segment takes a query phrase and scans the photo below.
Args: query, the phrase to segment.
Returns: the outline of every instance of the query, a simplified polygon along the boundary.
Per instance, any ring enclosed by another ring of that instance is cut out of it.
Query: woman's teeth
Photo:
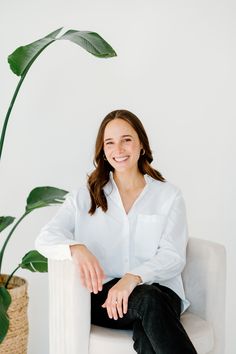
[[[120,162],[124,161],[128,159],[127,155],[126,157],[122,157],[118,158],[119,157],[115,158],[113,159],[117,162]]]

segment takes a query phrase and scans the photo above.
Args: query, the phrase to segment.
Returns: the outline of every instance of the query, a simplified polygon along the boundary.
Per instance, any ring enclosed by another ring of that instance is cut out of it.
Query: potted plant
[[[30,192],[26,202],[25,212],[17,221],[11,216],[0,216],[0,233],[5,232],[10,225],[13,225],[10,231],[7,235],[0,251],[0,354],[5,354],[10,353],[18,354],[27,353],[28,330],[27,307],[28,302],[27,287],[27,281],[14,275],[19,268],[27,269],[33,272],[47,272],[47,259],[35,250],[29,251],[22,259],[10,275],[2,274],[2,263],[6,247],[17,227],[24,218],[34,210],[40,208],[61,203],[65,200],[65,196],[68,192],[58,188],[46,186],[47,187],[36,187]],[[107,58],[117,56],[112,47],[99,35],[95,32],[70,30],[59,36],[61,28],[30,44],[18,48],[7,58],[11,69],[20,79],[14,93],[5,118],[0,139],[0,159],[1,159],[8,122],[17,96],[21,86],[32,64],[46,47],[58,40],[69,40],[80,46],[93,55],[100,58]]]

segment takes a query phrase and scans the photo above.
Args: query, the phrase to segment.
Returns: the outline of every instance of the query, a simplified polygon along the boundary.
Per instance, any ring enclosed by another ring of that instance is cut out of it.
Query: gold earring
[[[143,150],[141,154],[142,156],[145,155],[145,149],[141,149]]]

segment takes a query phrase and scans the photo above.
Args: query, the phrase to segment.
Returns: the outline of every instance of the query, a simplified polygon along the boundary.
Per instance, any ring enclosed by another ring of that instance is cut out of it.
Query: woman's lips
[[[126,161],[129,157],[130,156],[126,156],[122,157],[114,157],[113,159],[117,162],[122,162]]]

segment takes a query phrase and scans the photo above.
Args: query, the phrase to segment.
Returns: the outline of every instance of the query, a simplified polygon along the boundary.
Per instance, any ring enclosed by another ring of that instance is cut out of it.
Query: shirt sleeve
[[[35,249],[43,255],[48,258],[60,260],[69,259],[71,260],[72,258],[69,245],[78,244],[79,242],[74,240],[75,221],[76,215],[76,208],[75,195],[76,195],[75,191],[69,193],[66,198],[66,199],[50,222],[47,223],[41,230],[35,241]]]
[[[138,266],[130,270],[129,273],[141,276],[143,283],[149,283],[165,281],[175,277],[182,272],[186,262],[186,249],[188,238],[188,228],[187,224],[185,203],[181,191],[178,191],[175,198],[169,213],[166,225],[162,236],[156,253],[152,258]]]

